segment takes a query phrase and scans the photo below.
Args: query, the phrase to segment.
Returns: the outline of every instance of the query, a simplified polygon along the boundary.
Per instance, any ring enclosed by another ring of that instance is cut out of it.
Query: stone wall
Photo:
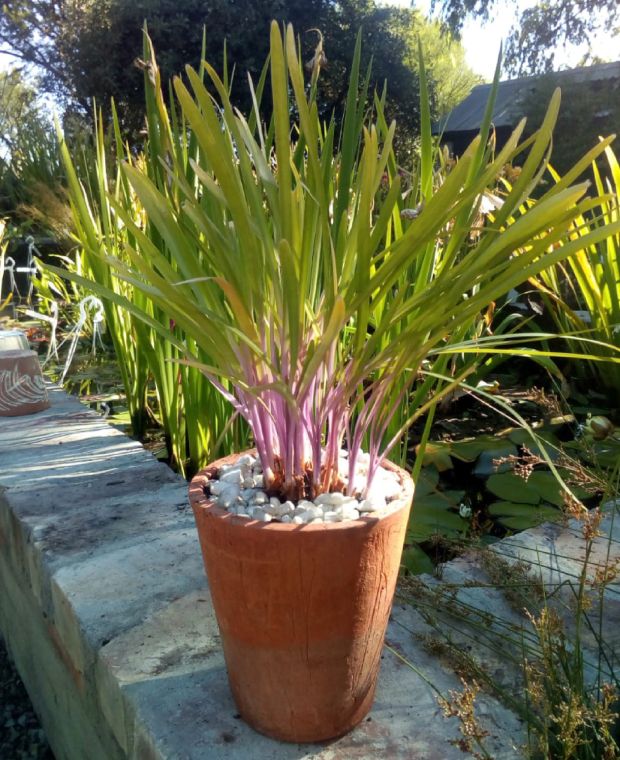
[[[318,746],[281,744],[255,733],[240,720],[228,692],[225,669],[185,483],[143,449],[62,391],[53,389],[50,409],[32,416],[0,419],[0,630],[15,661],[58,760],[182,759],[351,760],[371,758],[447,760],[464,756],[449,740],[459,738],[457,721],[444,718],[428,681],[443,692],[460,687],[452,668],[428,652],[417,637],[429,632],[421,617],[409,605],[396,603],[390,625],[376,702],[369,718],[347,737]],[[486,746],[494,758],[516,758],[526,737],[520,720],[491,697],[481,693],[477,703],[482,722],[490,734]],[[446,566],[441,583],[469,582],[460,592],[479,606],[516,618],[508,604],[489,590],[486,578],[477,590],[470,582],[484,573],[474,560],[463,559]],[[562,530],[555,528],[505,546],[506,555],[532,551],[532,545],[557,541]],[[500,667],[485,654],[490,667]]]

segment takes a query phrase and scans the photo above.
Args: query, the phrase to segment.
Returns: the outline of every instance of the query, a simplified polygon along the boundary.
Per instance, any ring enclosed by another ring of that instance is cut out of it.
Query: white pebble
[[[265,493],[261,491],[258,491],[253,495],[252,502],[255,505],[263,505],[268,503],[268,499]]]
[[[323,516],[324,522],[338,522],[342,521],[342,516],[335,511],[326,511]]]
[[[253,456],[249,454],[245,454],[240,457],[235,464],[239,466],[248,465],[252,466],[256,461]]]
[[[222,492],[227,486],[219,481],[210,481],[209,486],[210,494],[214,496],[219,496]]]
[[[241,486],[243,479],[242,474],[240,469],[231,469],[220,476],[220,482],[233,484]]]
[[[305,508],[305,513],[312,516],[314,518],[322,518],[324,511],[324,507],[315,505],[312,503],[304,502],[309,505]]]
[[[253,515],[254,519],[264,522],[268,522],[272,521],[272,516],[269,514],[263,511],[261,515],[257,516],[257,514]]]
[[[305,523],[308,523],[318,517],[317,513],[306,510],[302,514],[297,516]],[[322,516],[322,510],[321,513]]]
[[[278,499],[271,498],[270,503],[270,513],[277,517],[281,517],[288,514],[293,514],[295,507],[291,501],[285,501],[284,503],[280,503]]]
[[[328,498],[327,504],[334,506],[342,506],[345,502],[350,501],[350,497],[346,497],[344,494],[336,492],[336,493],[327,494]]]
[[[239,491],[233,488],[230,488],[223,491],[219,496],[217,502],[219,506],[226,508],[237,504],[240,498]]]
[[[386,502],[384,498],[377,496],[372,497],[374,498],[367,498],[360,503],[358,507],[359,512],[363,513],[367,513],[371,512],[384,510],[386,507]]]
[[[358,510],[349,506],[350,505],[346,505],[339,507],[334,511],[341,515],[341,519],[344,521],[354,520],[359,518],[360,514]]]
[[[331,504],[330,500],[331,494],[325,493],[318,495],[314,500],[314,504],[316,505]],[[302,503],[301,501],[300,504]]]
[[[369,489],[367,498],[376,499],[390,500],[401,494],[402,487],[399,481],[388,479],[375,478],[370,489]]]
[[[255,486],[255,481],[253,477],[245,477],[242,484],[244,489],[253,489]]]
[[[292,523],[293,523],[298,525],[306,523],[305,522],[300,515],[297,515],[292,518]]]
[[[264,488],[264,477],[262,472],[257,472],[255,468],[253,471],[253,479],[254,487],[260,488]]]
[[[293,519],[290,514],[285,514],[280,518],[280,522],[285,523],[289,523],[293,522],[294,517]]]

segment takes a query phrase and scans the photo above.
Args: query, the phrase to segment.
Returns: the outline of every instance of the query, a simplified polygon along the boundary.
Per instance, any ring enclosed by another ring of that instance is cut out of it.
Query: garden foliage
[[[104,263],[115,285],[99,281],[92,287],[167,339],[190,366],[199,368],[248,423],[261,458],[268,487],[295,498],[339,487],[338,450],[346,443],[352,473],[363,441],[370,451],[369,486],[380,460],[400,441],[407,427],[464,378],[461,372],[430,397],[418,398],[396,430],[390,426],[428,359],[455,351],[452,343],[480,351],[459,332],[504,293],[553,264],[619,230],[620,222],[595,228],[577,240],[568,238],[576,218],[602,205],[571,173],[546,192],[531,209],[525,203],[545,168],[560,97],[555,93],[539,131],[520,145],[523,123],[494,157],[483,132],[434,191],[429,129],[423,133],[418,208],[411,219],[403,218],[403,188],[392,150],[396,125],[385,123],[381,98],[375,99],[376,123],[368,120],[363,85],[360,89],[359,45],[352,68],[344,122],[322,120],[316,97],[322,59],[316,55],[308,81],[291,26],[283,35],[275,21],[271,29],[271,57],[258,82],[249,86],[254,107],[247,118],[229,101],[229,83],[209,64],[174,81],[175,103],[167,110],[153,53],[146,60],[150,154],[142,162],[126,161],[120,169],[119,183],[144,211],[137,219],[119,202],[111,203],[111,226],[127,230],[123,249],[107,249],[100,236],[84,242],[90,256]],[[489,226],[481,222],[481,198],[515,156],[523,157],[523,170]],[[272,107],[268,124],[261,119],[261,103],[268,90]],[[132,300],[122,288],[141,294]],[[428,100],[421,99],[428,123]]]

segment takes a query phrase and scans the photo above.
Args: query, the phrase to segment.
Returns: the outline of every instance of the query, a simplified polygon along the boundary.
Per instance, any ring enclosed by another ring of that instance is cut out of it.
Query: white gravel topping
[[[247,454],[240,457],[234,464],[221,467],[216,477],[207,484],[208,493],[220,507],[239,517],[268,523],[272,521],[300,525],[350,521],[370,517],[382,517],[401,507],[403,491],[398,474],[380,466],[375,475],[372,486],[364,499],[338,492],[320,494],[314,501],[302,499],[296,504],[288,500],[283,502],[277,497],[269,497],[263,489],[264,479],[259,459]],[[369,456],[366,452],[359,452],[353,483],[355,494],[360,495],[366,483]],[[339,456],[339,469],[342,480],[346,484],[348,480],[348,451],[342,450]]]

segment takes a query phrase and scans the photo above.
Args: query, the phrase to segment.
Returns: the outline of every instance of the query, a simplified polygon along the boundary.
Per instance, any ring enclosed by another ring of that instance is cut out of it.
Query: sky
[[[517,10],[513,4],[499,2],[496,7],[493,20],[483,25],[479,19],[471,19],[466,22],[462,31],[462,43],[465,49],[467,61],[471,68],[487,80],[492,80],[501,41],[506,39],[511,28],[517,19]],[[614,40],[610,33],[601,35],[592,47],[603,60],[620,60],[620,37],[616,36]],[[556,52],[556,66],[570,67],[578,65],[586,50],[574,46]],[[377,0],[378,4],[386,5],[411,6],[410,0]],[[430,0],[416,0],[415,7],[428,15],[431,4]],[[519,9],[523,9],[536,5],[536,0],[520,0]]]

